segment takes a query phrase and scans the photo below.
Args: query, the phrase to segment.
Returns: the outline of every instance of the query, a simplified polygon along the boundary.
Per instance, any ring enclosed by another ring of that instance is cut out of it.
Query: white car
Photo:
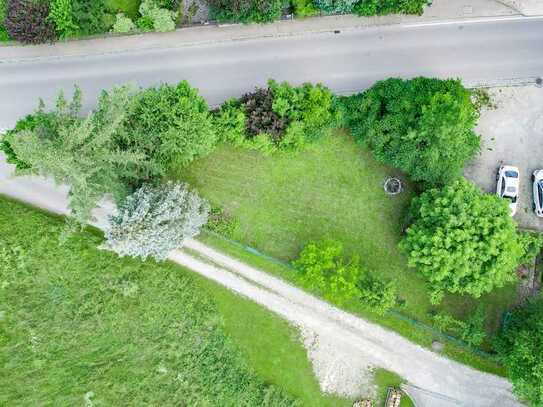
[[[539,217],[543,217],[543,170],[537,170],[532,174],[533,190],[533,207],[535,214]]]
[[[517,211],[517,207],[519,190],[519,171],[517,167],[506,165],[499,168],[496,178],[497,180],[497,195],[510,201],[509,204],[511,212],[511,216],[515,215]]]

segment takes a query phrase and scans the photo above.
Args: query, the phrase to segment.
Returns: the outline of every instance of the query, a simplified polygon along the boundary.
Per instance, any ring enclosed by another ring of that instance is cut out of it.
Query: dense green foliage
[[[43,1],[21,0],[8,0],[7,11],[6,17],[4,23],[5,28],[11,39],[27,44],[45,43],[54,41],[56,37],[54,25],[48,20],[49,11],[49,7],[48,3]]]
[[[58,245],[58,236],[62,228],[62,221],[10,201],[0,200],[0,291],[2,298],[2,319],[0,327],[0,359],[1,369],[0,405],[40,405],[45,402],[54,405],[107,405],[271,406],[295,406],[293,400],[255,375],[236,346],[225,332],[225,325],[212,299],[220,293],[222,308],[235,307],[239,298],[218,287],[208,291],[203,289],[194,275],[172,264],[123,258],[96,248],[102,239],[90,232],[78,234],[63,245]],[[267,331],[266,324],[275,321],[257,308],[256,324]],[[262,343],[244,331],[254,349],[262,349]],[[277,358],[278,350],[275,341],[266,354]],[[291,342],[285,350],[296,349],[297,359],[305,354]],[[228,316],[232,323],[236,324],[236,317]],[[274,327],[286,329],[275,322]]]
[[[235,144],[258,149],[265,152],[273,151],[277,149],[298,150],[308,143],[318,138],[336,124],[337,116],[334,106],[334,97],[330,91],[320,84],[314,85],[307,83],[298,87],[294,87],[285,82],[280,84],[270,79],[267,90],[258,88],[254,92],[244,95],[239,101],[229,100],[215,113],[215,123],[218,133],[223,140]]]
[[[48,18],[55,26],[59,38],[64,39],[75,36],[79,32],[79,28],[74,19],[74,15],[72,5],[72,0],[51,0]]]
[[[519,234],[519,241],[522,246],[524,254],[520,261],[520,264],[525,265],[532,266],[537,256],[541,253],[543,246],[543,233],[533,232],[524,232]]]
[[[501,333],[495,342],[494,347],[498,354],[501,361],[507,369],[508,375],[513,384],[515,393],[522,399],[529,402],[531,406],[538,407],[543,406],[543,351],[543,299],[539,299],[513,311],[511,317],[505,324]]]
[[[284,9],[288,6],[288,1],[284,0],[206,0],[210,8],[211,16],[219,21],[253,23],[264,23],[271,22],[280,18]]]
[[[414,199],[411,210],[413,224],[408,228],[400,246],[408,256],[409,266],[416,268],[428,281],[431,289],[433,302],[439,302],[445,292],[467,294],[478,297],[515,279],[515,268],[519,263],[523,254],[523,249],[519,241],[515,223],[511,218],[507,203],[494,195],[486,194],[469,182],[463,179],[441,189],[431,189]]]
[[[7,31],[5,27],[5,19],[7,12],[7,8],[8,0],[0,0],[0,42],[8,41],[9,40],[9,36]]]
[[[382,15],[399,13],[406,14],[412,14],[421,15],[424,10],[424,6],[428,4],[430,0],[361,0],[354,6],[353,11],[356,14],[364,16]]]
[[[381,315],[396,305],[397,299],[397,292],[395,284],[391,281],[385,281],[369,273],[364,273],[359,280],[357,285],[359,292],[359,298],[363,305],[369,309]]]
[[[478,346],[483,342],[486,337],[486,333],[484,328],[485,318],[485,311],[484,306],[479,306],[475,312],[465,321],[456,319],[448,313],[443,312],[439,313],[434,316],[434,324],[439,331],[455,335],[471,346]]]
[[[128,193],[125,181],[135,178],[134,172],[147,165],[143,154],[126,150],[120,152],[114,140],[114,134],[120,127],[125,117],[127,107],[132,102],[128,88],[121,88],[122,91],[115,92],[113,98],[99,100],[98,114],[92,114],[84,119],[79,118],[80,93],[76,90],[72,103],[67,103],[61,95],[57,101],[56,110],[49,114],[39,111],[35,117],[47,118],[43,123],[39,122],[32,128],[19,131],[9,139],[9,145],[19,160],[31,167],[21,171],[30,173],[51,175],[58,183],[70,185],[70,206],[74,220],[83,225],[90,219],[91,211],[105,194],[111,193],[118,201]]]
[[[314,0],[315,6],[323,12],[327,14],[346,14],[351,13],[355,4],[359,2],[359,0]]]
[[[290,2],[293,9],[294,13],[297,17],[306,17],[316,15],[320,12],[319,11],[312,0],[291,0]]]
[[[138,19],[136,23],[140,29],[147,31],[166,32],[175,30],[175,22],[178,14],[166,8],[161,8],[156,0],[143,0],[140,6],[139,11],[141,18]]]
[[[121,126],[116,131],[115,138],[117,145],[123,150],[133,150],[143,153],[149,159],[151,166],[139,168],[145,171],[138,175],[140,180],[146,180],[167,174],[169,171],[181,169],[195,158],[209,153],[216,144],[216,136],[208,106],[203,97],[198,94],[198,90],[190,86],[185,80],[176,85],[162,85],[141,90],[133,96],[134,109],[128,110]],[[115,91],[102,94],[103,105],[107,106],[115,95]]]
[[[126,16],[122,13],[117,13],[115,22],[113,26],[113,31],[117,33],[128,33],[134,31],[136,27],[135,23],[128,17]]]
[[[332,300],[340,302],[356,297],[358,293],[357,285],[362,273],[357,260],[353,259],[346,263],[343,258],[343,245],[336,241],[330,241],[312,242],[307,244],[301,252],[298,259],[293,263],[297,270],[303,283],[311,289],[317,291],[322,295]]]
[[[406,172],[413,180],[422,182],[428,185],[442,185],[452,181],[461,175],[465,162],[474,156],[479,149],[480,140],[473,130],[478,118],[478,112],[471,99],[471,93],[457,80],[443,80],[419,77],[411,80],[391,79],[379,82],[365,92],[343,99],[347,125],[351,128],[356,139],[370,148],[378,160]]]
[[[358,258],[354,257],[346,262],[344,258],[344,249],[342,243],[332,240],[308,243],[301,252],[298,259],[293,262],[303,284],[309,288],[318,292],[325,297],[333,301],[341,303],[350,299],[357,299],[361,301],[364,307],[381,314],[395,305],[396,301],[396,293],[394,284],[380,280],[363,270],[360,266]]]

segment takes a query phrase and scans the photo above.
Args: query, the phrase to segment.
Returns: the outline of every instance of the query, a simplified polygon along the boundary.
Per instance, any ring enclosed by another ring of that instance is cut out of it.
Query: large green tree
[[[510,319],[506,320],[503,328],[494,343],[494,347],[498,354],[501,361],[504,365],[513,384],[515,393],[521,398],[535,407],[543,407],[543,300],[539,300],[531,303],[524,307],[516,309],[512,314]]]
[[[378,160],[406,172],[412,179],[432,186],[447,184],[459,176],[466,161],[473,157],[480,147],[480,138],[472,131],[478,118],[478,112],[471,99],[471,92],[463,87],[459,80],[443,80],[419,77],[411,80],[405,80],[394,78],[379,82],[366,92],[343,99],[346,113],[346,122],[352,130],[355,137],[370,148]]]
[[[32,125],[19,132],[11,133],[8,142],[13,154],[17,160],[27,165],[18,167],[20,172],[52,176],[56,182],[70,185],[69,202],[73,217],[78,223],[85,224],[90,218],[92,210],[104,195],[110,193],[119,200],[128,193],[124,180],[134,178],[134,169],[146,166],[145,155],[137,152],[119,150],[113,136],[119,128],[131,103],[131,91],[127,88],[119,88],[105,105],[99,104],[100,115],[92,113],[84,119],[79,118],[79,92],[71,103],[67,103],[62,96],[58,99],[55,111],[48,113],[38,112],[33,120]]]
[[[429,189],[413,200],[411,214],[414,221],[408,229],[399,247],[407,254],[409,266],[416,268],[428,280],[432,293],[433,302],[439,302],[445,292],[467,294],[478,297],[515,279],[515,270],[524,253],[515,224],[510,215],[507,203],[494,195],[486,194],[466,180],[460,180],[441,189]]]
[[[133,96],[134,107],[128,110],[120,127],[116,131],[115,139],[121,150],[135,150],[146,155],[152,165],[145,168],[146,171],[140,174],[140,180],[147,180],[153,177],[165,175],[171,170],[181,168],[197,157],[211,152],[216,143],[217,138],[207,104],[196,88],[191,87],[185,80],[174,86],[166,84],[142,90]],[[115,97],[115,91],[102,94],[103,105],[107,107],[109,99]]]

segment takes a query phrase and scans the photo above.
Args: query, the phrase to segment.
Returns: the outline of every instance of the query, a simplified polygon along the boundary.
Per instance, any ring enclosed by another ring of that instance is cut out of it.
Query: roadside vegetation
[[[123,34],[149,32],[167,32],[192,21],[199,8],[205,6],[210,18],[219,22],[266,23],[275,21],[286,15],[293,14],[298,17],[321,15],[353,13],[362,16],[384,15],[398,13],[421,15],[428,0],[245,0],[205,0],[204,6],[191,1],[187,6],[182,0],[0,0],[0,43],[12,40],[27,44],[50,43],[59,40],[67,40],[111,32]]]
[[[482,102],[478,93],[469,91],[457,80],[417,78],[410,80],[392,79],[381,81],[367,91],[348,97],[337,97],[322,85],[304,84],[298,87],[270,81],[267,88],[258,88],[211,111],[202,97],[187,82],[144,89],[123,86],[101,93],[96,110],[81,118],[81,95],[77,88],[70,102],[61,95],[52,111],[41,104],[35,113],[24,118],[1,139],[0,147],[20,174],[45,174],[71,186],[69,201],[72,214],[61,238],[66,241],[92,219],[92,209],[107,195],[121,208],[119,214],[109,219],[104,246],[122,255],[164,260],[170,250],[181,246],[185,238],[197,235],[209,219],[208,229],[291,264],[279,271],[270,270],[341,307],[387,326],[428,347],[436,336],[444,334],[455,337],[457,342],[444,348],[447,355],[488,371],[501,372],[492,344],[500,330],[503,314],[517,302],[518,266],[533,263],[541,247],[542,236],[521,233],[510,216],[506,202],[495,196],[485,194],[462,177],[463,165],[479,151],[479,137],[473,132]],[[382,183],[392,176],[401,180],[405,191],[393,196],[386,194]]]
[[[5,405],[55,402],[65,404],[172,404],[190,401],[190,405],[303,406],[351,406],[351,401],[323,395],[296,330],[286,322],[259,306],[204,278],[173,264],[124,258],[96,248],[103,239],[92,229],[75,235],[65,246],[57,243],[63,228],[63,219],[0,197],[0,270],[1,292],[0,359],[3,367],[0,402]],[[260,335],[246,335],[255,329]]]

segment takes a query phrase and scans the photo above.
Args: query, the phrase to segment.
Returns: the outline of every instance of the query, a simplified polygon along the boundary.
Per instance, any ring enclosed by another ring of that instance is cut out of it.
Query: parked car
[[[532,174],[533,190],[533,207],[535,214],[539,217],[543,217],[543,170],[537,170]]]
[[[499,168],[496,178],[497,180],[497,195],[510,201],[509,205],[511,212],[511,216],[516,215],[518,201],[519,187],[519,171],[517,167],[506,165]]]

